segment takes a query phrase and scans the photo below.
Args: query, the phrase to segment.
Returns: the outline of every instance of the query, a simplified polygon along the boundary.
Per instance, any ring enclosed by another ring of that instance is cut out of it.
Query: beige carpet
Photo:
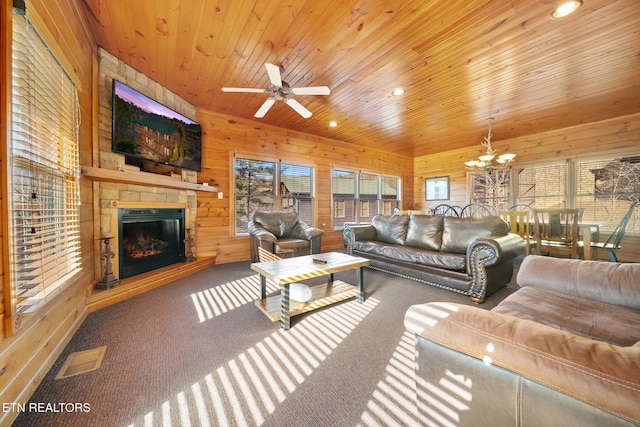
[[[90,314],[30,400],[33,408],[46,408],[50,411],[26,410],[16,421],[15,426],[300,426],[391,426],[416,425],[415,390],[413,363],[413,338],[403,328],[403,315],[410,305],[436,300],[473,304],[464,296],[372,270],[365,270],[366,299],[363,305],[351,300],[293,318],[291,330],[284,332],[253,304],[259,293],[259,278],[250,270],[248,261],[211,267],[191,276]],[[54,379],[70,353],[106,346],[102,364],[98,369],[67,378]],[[517,285],[511,285],[487,300],[483,307],[489,309],[514,290]],[[336,274],[336,278],[355,284],[355,272]]]

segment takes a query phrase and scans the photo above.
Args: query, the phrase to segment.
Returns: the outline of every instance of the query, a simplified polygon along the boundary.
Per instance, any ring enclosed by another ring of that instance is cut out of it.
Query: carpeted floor
[[[431,301],[446,301],[474,305],[467,297],[369,269],[365,270],[366,301],[362,304],[350,300],[293,318],[291,330],[284,332],[253,304],[259,293],[259,279],[246,262],[215,266],[89,315],[32,397],[26,409],[15,422],[15,426],[269,426],[333,426],[416,425],[413,337],[405,332],[403,324],[404,313],[410,305]],[[55,377],[69,353],[107,346],[101,368],[57,381]],[[516,289],[515,280],[509,286],[489,298],[481,307],[490,309]],[[336,274],[336,279],[355,284],[355,271]]]

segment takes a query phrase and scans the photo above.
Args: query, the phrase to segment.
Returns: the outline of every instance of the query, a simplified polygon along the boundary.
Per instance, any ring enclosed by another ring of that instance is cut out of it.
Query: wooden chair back
[[[521,236],[526,241],[526,254],[530,255],[531,239],[532,236],[531,231],[531,222],[530,213],[527,211],[520,211],[511,210],[507,211],[500,211],[499,214],[500,218],[507,222],[510,227],[510,232]]]
[[[579,223],[583,210],[577,209],[564,208],[562,209],[534,209],[533,213],[534,219],[534,233],[536,244],[536,254],[550,253],[570,255],[573,259],[577,258],[582,247],[579,238]]]

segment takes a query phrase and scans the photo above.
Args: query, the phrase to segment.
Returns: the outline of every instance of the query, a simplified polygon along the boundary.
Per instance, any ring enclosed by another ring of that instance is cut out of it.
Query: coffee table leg
[[[359,303],[363,303],[365,298],[364,290],[363,275],[363,267],[359,267],[356,271],[357,280],[358,284],[358,289],[357,293],[356,300]]]
[[[261,291],[260,297],[262,300],[266,298],[266,276],[262,275],[260,275],[261,281]]]
[[[290,284],[283,284],[281,288],[281,317],[280,322],[283,330],[288,330],[290,327]]]

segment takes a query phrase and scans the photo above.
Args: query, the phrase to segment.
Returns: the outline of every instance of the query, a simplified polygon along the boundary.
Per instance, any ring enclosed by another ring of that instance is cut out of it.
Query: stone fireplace
[[[197,182],[197,172],[176,168],[161,168],[153,173],[141,170],[138,166],[126,164],[124,155],[112,152],[111,127],[112,118],[111,103],[112,80],[117,79],[188,117],[195,117],[195,108],[156,82],[137,72],[119,59],[100,48],[99,53],[100,77],[100,104],[99,115],[100,127],[92,170],[108,175],[109,179],[94,176],[94,206],[99,206],[99,210],[95,211],[100,226],[94,230],[96,238],[96,264],[98,273],[102,272],[103,254],[102,239],[107,238],[111,240],[113,275],[118,279],[124,279],[167,266],[195,258],[197,192],[191,189]],[[184,242],[186,229],[190,230],[188,243]],[[186,244],[190,245],[188,253],[185,248]]]
[[[179,262],[185,261],[185,210],[178,208],[165,209],[121,208],[118,212],[118,261],[119,277],[122,279]]]

